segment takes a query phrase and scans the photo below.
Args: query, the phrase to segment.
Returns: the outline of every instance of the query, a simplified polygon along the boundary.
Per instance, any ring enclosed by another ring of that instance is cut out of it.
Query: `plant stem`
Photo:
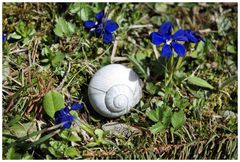
[[[173,67],[174,61],[174,55],[172,55],[169,62],[168,63],[168,70],[170,73],[166,83],[165,86],[168,86],[172,79],[174,71],[174,65]]]
[[[180,68],[183,58],[182,57],[178,57],[178,60],[175,70],[178,70]]]

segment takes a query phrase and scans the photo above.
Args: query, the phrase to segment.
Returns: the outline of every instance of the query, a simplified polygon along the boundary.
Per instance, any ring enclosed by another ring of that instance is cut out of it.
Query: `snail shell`
[[[138,75],[131,69],[119,64],[111,64],[104,67],[97,71],[91,80],[89,85],[88,92],[89,99],[91,104],[95,110],[100,114],[106,117],[118,117],[129,112],[131,108],[135,106],[140,100],[142,96],[142,90],[140,85],[140,81]]]

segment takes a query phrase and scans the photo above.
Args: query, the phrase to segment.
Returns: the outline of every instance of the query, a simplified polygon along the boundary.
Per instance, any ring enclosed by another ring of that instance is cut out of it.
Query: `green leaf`
[[[64,108],[64,99],[63,95],[56,91],[52,91],[48,92],[44,97],[43,102],[43,107],[45,111],[49,116],[53,118],[54,117],[54,113],[62,108]]]
[[[56,22],[55,26],[54,31],[55,34],[60,37],[67,36],[71,36],[75,31],[75,24],[73,24],[69,22],[68,22],[62,17],[58,17],[60,18],[56,18]]]
[[[158,108],[155,110],[150,111],[146,112],[146,114],[148,117],[150,119],[155,122],[158,122],[159,121],[161,112],[159,111],[161,111],[160,107],[156,107]]]
[[[204,50],[206,44],[202,41],[200,41],[197,45],[196,49],[192,52],[191,53],[191,57],[196,58],[197,58],[203,54]]]
[[[78,135],[77,132],[70,129],[66,129],[64,130],[59,134],[60,136],[61,137],[66,140],[69,141],[74,142],[81,141],[81,139]]]
[[[157,86],[150,82],[151,83],[146,83],[146,89],[149,93],[153,95],[157,92],[158,88],[158,86]]]
[[[72,147],[67,147],[64,152],[64,155],[70,157],[74,157],[79,155],[79,153],[75,147],[71,146]]]
[[[49,148],[49,146],[47,147],[49,152],[55,157],[58,158],[62,158],[64,157],[64,153],[66,149],[67,147],[68,149],[68,146],[65,142],[61,141],[54,140],[49,142],[50,146]]]
[[[10,35],[9,37],[14,39],[18,39],[17,40],[22,38],[21,35],[19,35],[15,32],[11,34]]]
[[[159,132],[161,132],[165,129],[164,125],[160,122],[159,122],[155,124],[150,127],[150,129],[151,133],[155,134]]]
[[[63,37],[64,34],[61,28],[57,27],[55,27],[54,30],[54,32],[57,36],[62,37]]]
[[[218,19],[217,23],[218,31],[219,35],[223,36],[227,35],[227,31],[231,28],[232,24],[230,20],[226,17],[224,16],[220,16]]]
[[[85,7],[81,9],[80,12],[80,16],[83,21],[89,20],[90,18],[91,12],[92,12],[90,7]]]
[[[101,139],[101,144],[104,145],[111,145],[115,146],[115,145],[112,141],[108,140],[104,140],[106,139],[102,140]]]
[[[86,144],[86,147],[94,147],[99,145],[99,143],[95,142],[90,142]]]
[[[69,12],[74,14],[80,11],[81,9],[81,5],[83,4],[79,3],[74,3],[70,5],[69,8]]]
[[[31,122],[27,123],[20,123],[22,124],[18,123],[14,124],[11,128],[10,126],[10,130],[12,134],[19,138],[21,138],[25,136],[34,132],[38,131],[37,126],[35,122]],[[39,139],[41,137],[38,135],[36,135],[34,136],[28,138],[32,141],[35,141]]]
[[[172,111],[170,108],[167,108],[163,113],[163,117],[162,122],[165,127],[169,127],[167,126],[169,125],[171,121]]]
[[[189,76],[188,78],[188,82],[191,84],[202,87],[212,89],[213,89],[215,88],[206,81],[198,77],[194,76]]]
[[[54,66],[54,67],[58,65],[59,65],[59,64],[65,57],[65,55],[64,54],[60,52],[56,52],[55,55],[55,56],[51,61],[52,66]]]
[[[100,140],[104,139],[103,138],[103,134],[104,134],[103,130],[99,129],[97,129],[93,132],[98,136],[99,141]]]
[[[14,158],[15,156],[15,151],[14,147],[11,147],[7,150],[9,151],[6,153],[6,159],[10,160],[11,159],[16,159]]]
[[[8,152],[6,154],[6,159],[10,160],[17,159],[21,159],[21,154],[17,153],[16,152],[14,147],[10,147],[8,150]]]
[[[173,114],[171,120],[172,125],[175,129],[179,129],[180,128],[185,124],[185,120],[186,120],[185,114],[183,110],[179,110],[181,111],[175,112]]]
[[[235,46],[229,44],[228,46],[227,44],[227,51],[230,53],[235,54],[236,53],[236,49]]]

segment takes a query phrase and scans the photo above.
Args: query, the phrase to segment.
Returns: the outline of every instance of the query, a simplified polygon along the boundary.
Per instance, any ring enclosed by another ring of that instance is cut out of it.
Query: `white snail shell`
[[[118,117],[130,111],[130,109],[134,107],[140,100],[142,96],[142,90],[140,85],[140,81],[138,75],[131,69],[119,64],[111,64],[104,67],[97,71],[91,80],[89,85],[88,92],[89,99],[91,104],[95,110],[100,114],[106,117]]]

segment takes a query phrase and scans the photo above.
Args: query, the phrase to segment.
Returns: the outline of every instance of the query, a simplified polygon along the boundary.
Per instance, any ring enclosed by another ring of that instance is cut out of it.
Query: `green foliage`
[[[146,89],[151,95],[155,95],[159,90],[159,87],[150,82],[151,83],[146,83]]]
[[[17,123],[10,127],[10,132],[12,132],[11,134],[17,137],[18,138],[20,138],[32,133],[37,131],[37,129],[38,131],[37,126],[35,122],[30,122],[28,123]],[[39,139],[39,136],[37,135],[30,138],[31,141],[35,141]]]
[[[171,120],[172,114],[172,110],[170,108],[166,108],[166,109],[167,110],[163,111],[162,122],[165,128],[167,128],[169,125]]]
[[[64,130],[59,134],[62,139],[73,142],[81,141],[81,139],[76,131],[77,130],[71,129],[66,129]]]
[[[172,126],[173,128],[178,129],[182,127],[185,123],[186,118],[185,115],[184,111],[181,109],[177,111],[174,111],[174,112],[169,108],[168,107],[164,109],[159,107],[157,107],[156,110],[152,110],[147,112],[146,114],[148,117],[150,119],[156,123],[151,126],[150,129],[151,133],[155,134],[160,132],[164,132],[164,131]]]
[[[206,81],[198,77],[194,76],[193,77],[192,75],[188,77],[188,82],[191,84],[202,87],[212,89],[213,89],[215,88]]]
[[[95,139],[96,140],[88,143],[87,143],[86,147],[90,147],[88,148],[99,146],[105,145],[108,146],[114,145],[115,144],[111,141],[106,139],[104,139],[104,131],[100,129],[96,129],[94,132],[95,135],[97,135],[97,138]]]
[[[9,37],[14,39],[18,39],[30,37],[31,36],[36,32],[33,26],[32,25],[28,25],[24,22],[23,21],[19,21],[19,22],[15,28],[16,30],[17,31],[11,34],[10,35]]]
[[[236,47],[230,44],[228,44],[227,49],[228,52],[234,54],[236,54]]]
[[[56,111],[61,110],[59,109],[64,108],[64,99],[63,95],[56,91],[51,91],[49,92],[44,96],[43,101],[43,107],[45,111],[49,116],[53,118]]]
[[[230,20],[226,17],[223,15],[219,17],[217,23],[218,31],[219,35],[225,36],[226,35],[228,30],[230,29],[232,25]]]
[[[52,141],[48,144],[50,144],[50,147],[48,147],[48,151],[56,158],[72,157],[75,157],[79,155],[79,151],[75,148],[71,146],[68,146],[67,143],[60,141]]]
[[[69,22],[68,22],[62,17],[57,17],[56,20],[55,29],[54,27],[54,32],[57,36],[62,37],[69,37],[75,32],[75,28],[76,28],[75,24],[73,24]]]
[[[49,64],[53,67],[57,67],[60,66],[61,62],[64,60],[65,56],[62,52],[58,51],[57,52],[53,52],[47,45],[46,47],[42,49],[42,54],[45,58],[41,60],[41,63],[49,65],[47,64]]]
[[[32,160],[33,159],[32,155],[29,155],[31,154],[26,153],[22,155],[16,152],[15,148],[14,147],[10,147],[6,155],[6,159],[11,160]]]
[[[158,122],[150,127],[149,130],[150,128],[151,133],[156,134],[160,132],[161,132],[167,128],[161,123],[163,122],[158,121],[160,122]]]
[[[150,119],[155,122],[157,122],[161,119],[162,115],[161,117],[162,113],[161,108],[159,107],[157,107],[156,110],[153,110],[146,112],[146,114],[148,117]]]
[[[85,21],[90,19],[94,14],[90,6],[89,6],[85,4],[77,3],[73,3],[75,4],[71,4],[69,8],[69,12],[73,14],[77,14],[77,15],[81,20]]]
[[[181,128],[185,123],[186,118],[185,115],[184,111],[182,110],[181,110],[177,112],[173,112],[173,114],[171,118],[171,123],[174,128],[177,129]]]

